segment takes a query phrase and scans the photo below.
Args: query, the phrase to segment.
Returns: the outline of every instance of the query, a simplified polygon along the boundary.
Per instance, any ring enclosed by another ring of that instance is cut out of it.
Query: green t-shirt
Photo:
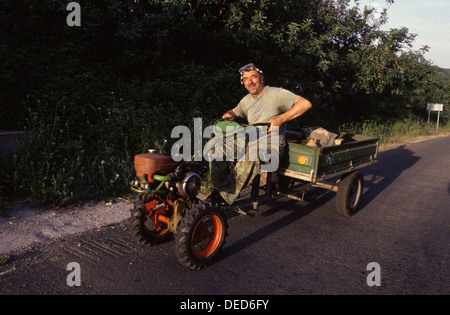
[[[264,123],[268,123],[270,119],[275,117],[289,110],[299,96],[289,91],[281,88],[266,86],[263,92],[259,97],[255,98],[250,94],[246,95],[233,110],[236,115],[242,117],[247,118],[249,124]]]

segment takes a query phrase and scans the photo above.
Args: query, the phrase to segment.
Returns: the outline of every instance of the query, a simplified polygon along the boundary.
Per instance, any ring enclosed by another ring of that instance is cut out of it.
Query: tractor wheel
[[[225,212],[220,206],[213,202],[205,201],[207,202],[200,202],[187,209],[185,214],[181,220],[177,229],[177,233],[175,236],[175,253],[178,259],[181,263],[189,268],[194,270],[201,269],[211,264],[216,257],[224,243],[227,233],[228,225]]]
[[[155,245],[163,243],[170,237],[171,233],[169,230],[167,222],[173,213],[173,205],[169,199],[165,200],[156,194],[153,198],[146,198],[140,197],[134,204],[131,217],[131,229],[133,236],[137,239],[138,243],[145,245]]]
[[[336,203],[337,211],[340,215],[348,217],[353,215],[357,212],[361,199],[363,188],[363,177],[360,171],[357,170],[348,174],[345,174],[339,184],[336,199]]]

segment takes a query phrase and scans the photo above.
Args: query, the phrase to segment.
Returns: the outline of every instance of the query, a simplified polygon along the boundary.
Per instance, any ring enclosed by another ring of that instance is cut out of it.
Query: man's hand
[[[234,121],[236,118],[236,116],[232,110],[229,110],[229,111],[225,113],[222,117],[222,119],[226,119],[230,121]]]
[[[280,115],[269,120],[270,125],[268,131],[269,133],[273,131],[278,130],[280,127],[284,122],[282,118],[280,118]]]

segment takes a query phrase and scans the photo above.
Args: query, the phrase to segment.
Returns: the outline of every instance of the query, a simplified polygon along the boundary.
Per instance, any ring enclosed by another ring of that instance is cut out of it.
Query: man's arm
[[[282,124],[298,117],[302,115],[308,110],[312,107],[312,104],[306,99],[300,96],[295,100],[295,101],[293,105],[289,110],[284,113],[269,120],[270,126],[268,132],[271,132],[273,127],[277,127],[279,128]]]

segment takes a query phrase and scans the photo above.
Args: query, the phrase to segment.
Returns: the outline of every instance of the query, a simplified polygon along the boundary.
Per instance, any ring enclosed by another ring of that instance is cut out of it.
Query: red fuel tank
[[[138,177],[142,177],[144,175],[151,175],[157,172],[167,173],[173,171],[177,167],[178,163],[174,161],[171,157],[166,155],[155,153],[147,153],[143,154],[139,154],[135,155],[134,164],[135,170]]]

